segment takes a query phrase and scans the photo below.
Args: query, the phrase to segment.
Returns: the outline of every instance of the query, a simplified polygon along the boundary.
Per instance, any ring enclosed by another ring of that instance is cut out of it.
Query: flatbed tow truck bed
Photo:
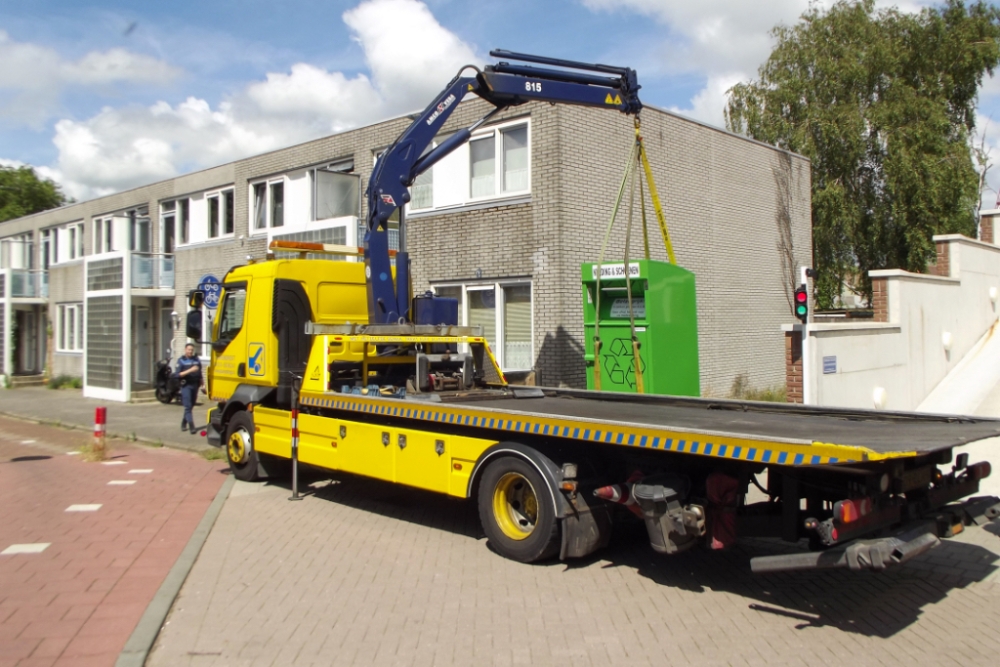
[[[1000,420],[981,418],[853,410],[741,401],[633,395],[565,389],[512,388],[506,392],[472,392],[438,396],[441,402],[302,392],[301,404],[339,411],[381,415],[392,420],[428,423],[414,428],[490,431],[490,438],[503,433],[634,447],[776,465],[819,465],[913,457],[943,451],[978,440],[1000,436]]]
[[[391,397],[315,390],[319,383],[306,382],[298,399],[305,413],[325,422],[310,429],[327,433],[364,431],[362,448],[384,450],[396,463],[383,474],[388,480],[424,486],[402,477],[406,465],[414,465],[420,450],[405,447],[441,447],[421,464],[431,478],[436,465],[455,466],[447,494],[478,498],[481,510],[492,502],[477,491],[479,480],[489,480],[490,464],[507,456],[528,460],[546,477],[562,527],[561,558],[586,555],[607,542],[613,517],[606,512],[611,503],[625,504],[645,521],[654,550],[667,554],[685,550],[703,535],[713,548],[728,548],[738,536],[780,538],[793,542],[808,537],[811,552],[752,559],[751,567],[760,572],[837,567],[880,570],[917,556],[969,526],[1000,518],[1000,498],[976,497],[981,479],[991,474],[988,461],[970,465],[964,454],[953,461],[953,447],[1000,435],[1000,419],[820,408],[798,405],[511,386]],[[767,502],[748,503],[746,495],[757,474],[766,470]]]

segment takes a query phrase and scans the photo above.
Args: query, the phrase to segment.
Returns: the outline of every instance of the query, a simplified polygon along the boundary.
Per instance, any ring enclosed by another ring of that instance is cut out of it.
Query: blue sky
[[[423,107],[463,63],[487,63],[491,47],[633,67],[638,71],[645,103],[671,108],[703,121],[721,125],[725,90],[735,82],[752,77],[770,50],[769,28],[780,22],[791,23],[808,7],[808,0],[699,0],[507,0],[501,3],[464,0],[369,0],[310,2],[303,0],[227,0],[163,3],[73,0],[36,0],[0,4],[0,164],[32,164],[78,199],[86,199],[324,135]],[[1000,157],[1000,89],[990,81],[981,99],[981,114],[998,120],[985,124],[996,156]],[[930,0],[907,0],[901,7],[913,11]]]

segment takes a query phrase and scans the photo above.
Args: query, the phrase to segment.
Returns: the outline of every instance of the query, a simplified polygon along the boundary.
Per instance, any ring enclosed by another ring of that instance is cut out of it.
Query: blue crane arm
[[[370,323],[379,324],[410,320],[411,291],[401,207],[410,200],[409,188],[417,177],[468,140],[476,129],[499,111],[534,100],[573,104],[617,110],[627,114],[638,114],[642,107],[636,73],[633,69],[586,63],[494,50],[491,56],[564,69],[550,69],[501,61],[482,69],[466,66],[379,158],[371,174],[366,194],[368,206],[364,244]],[[473,93],[494,106],[490,112],[467,128],[457,131],[433,149],[425,152],[465,95]],[[388,221],[398,209],[400,213],[401,248],[396,257],[396,274],[394,280],[388,242]],[[473,69],[474,76],[462,74]]]

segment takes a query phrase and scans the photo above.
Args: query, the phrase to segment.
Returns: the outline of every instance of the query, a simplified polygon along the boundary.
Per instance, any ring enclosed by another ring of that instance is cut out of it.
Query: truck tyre
[[[242,481],[255,481],[259,479],[259,462],[257,453],[253,446],[253,435],[255,430],[252,415],[243,410],[236,413],[231,417],[227,428],[226,443],[227,456],[231,470],[236,478]]]
[[[560,544],[559,525],[551,499],[551,491],[542,475],[529,463],[521,458],[504,456],[489,464],[484,471],[478,488],[478,506],[482,526],[493,549],[504,557],[523,562],[533,562],[552,557],[558,553]]]

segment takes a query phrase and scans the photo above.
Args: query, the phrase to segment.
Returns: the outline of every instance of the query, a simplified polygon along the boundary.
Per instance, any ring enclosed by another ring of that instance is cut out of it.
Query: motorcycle
[[[180,395],[180,379],[173,370],[171,364],[171,351],[168,347],[166,351],[166,358],[156,362],[155,389],[155,395],[158,401],[164,404],[169,404]]]

